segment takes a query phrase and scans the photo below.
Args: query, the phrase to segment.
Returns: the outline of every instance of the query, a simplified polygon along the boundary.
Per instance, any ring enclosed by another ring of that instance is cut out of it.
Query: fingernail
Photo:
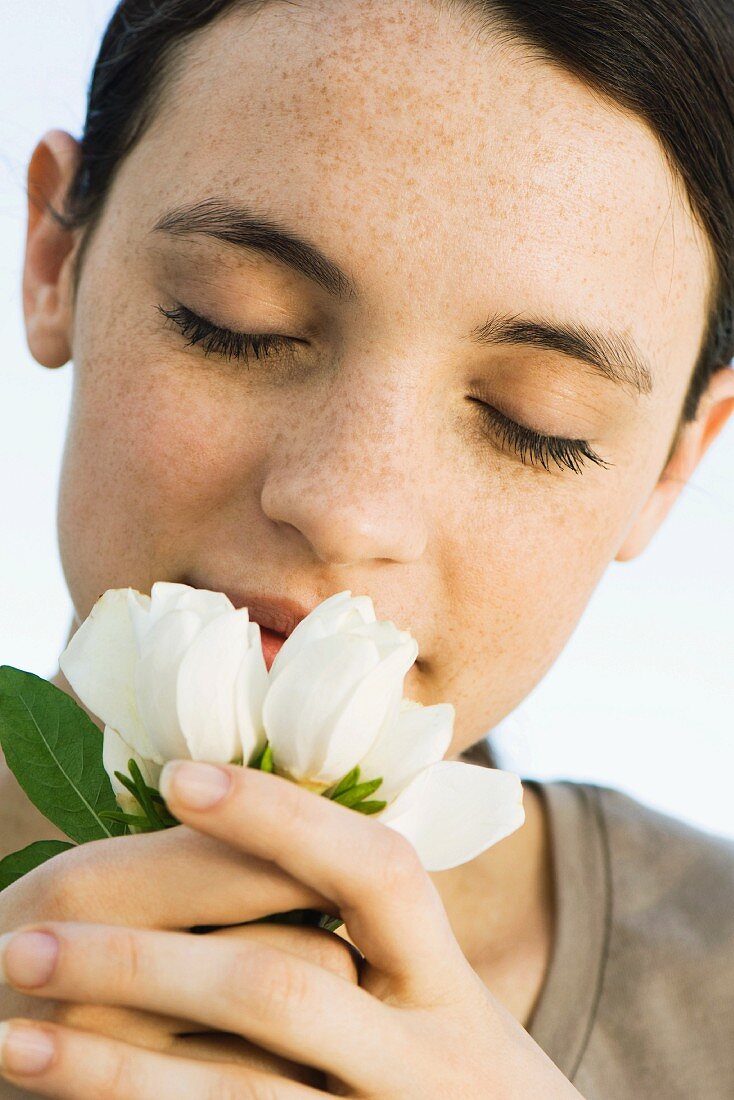
[[[0,1069],[4,1074],[21,1075],[37,1075],[43,1073],[52,1062],[55,1052],[55,1044],[49,1033],[31,1025],[16,1023],[0,1022]]]
[[[215,805],[224,798],[231,784],[231,777],[228,772],[214,765],[202,763],[172,761],[164,766],[160,779],[160,790],[166,802],[175,801],[185,807],[195,810],[205,810]]]
[[[0,983],[29,988],[39,987],[47,983],[51,977],[55,968],[58,956],[58,943],[56,937],[49,933],[29,931],[27,932],[12,932],[0,936]]]

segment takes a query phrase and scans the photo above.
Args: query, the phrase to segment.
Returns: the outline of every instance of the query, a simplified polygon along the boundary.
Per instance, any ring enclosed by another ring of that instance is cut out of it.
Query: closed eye
[[[236,359],[247,361],[252,354],[258,359],[266,358],[280,352],[292,350],[293,345],[303,342],[295,338],[274,334],[256,334],[239,332],[217,326],[179,303],[171,310],[159,305],[158,310],[167,318],[172,321],[189,342],[184,346],[201,345],[205,355],[218,354],[229,360]]]
[[[483,426],[519,455],[524,465],[528,454],[530,465],[540,465],[549,471],[549,461],[553,460],[558,467],[571,469],[579,475],[586,460],[606,468],[612,465],[599,457],[590,447],[588,441],[545,435],[515,421],[478,398],[468,397],[480,409]],[[157,306],[161,314],[173,322],[188,342],[186,346],[200,345],[206,355],[217,354],[229,360],[235,359],[247,362],[252,354],[257,360],[293,350],[295,345],[305,343],[301,339],[274,334],[256,334],[236,331],[218,326],[179,303],[172,309]]]
[[[479,406],[481,415],[486,427],[519,455],[523,464],[527,464],[525,456],[530,455],[530,465],[540,465],[549,470],[548,464],[551,459],[561,468],[565,467],[579,474],[583,473],[583,466],[586,460],[606,468],[612,465],[599,457],[590,447],[588,441],[545,435],[515,421],[480,399],[472,397],[468,399]]]

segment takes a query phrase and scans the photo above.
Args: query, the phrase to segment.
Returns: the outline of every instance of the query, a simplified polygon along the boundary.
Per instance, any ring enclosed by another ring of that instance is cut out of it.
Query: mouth
[[[262,648],[267,670],[270,671],[276,656],[286,639],[286,636],[261,626],[260,631]]]
[[[247,607],[250,621],[257,623],[260,627],[262,647],[268,672],[280,648],[296,627],[321,601],[317,599],[312,601],[312,606],[286,597],[271,595],[250,593],[240,590],[220,587],[188,577],[181,582],[196,588],[221,592],[228,597],[236,609]]]

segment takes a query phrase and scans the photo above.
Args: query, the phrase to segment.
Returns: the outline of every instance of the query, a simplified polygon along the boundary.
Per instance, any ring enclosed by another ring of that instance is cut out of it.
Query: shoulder
[[[720,1100],[734,1096],[734,1046],[730,1030],[734,1012],[734,841],[712,834],[652,808],[619,790],[588,783],[556,781],[544,785],[549,806],[559,904],[556,971],[565,971],[553,1011],[572,1020],[565,1029],[577,1043],[574,1082],[583,1095],[628,1100],[642,1096]],[[573,991],[575,1007],[565,1004],[568,988]]]
[[[608,876],[608,932],[598,1008],[598,1025],[588,1053],[602,1063],[612,1049],[634,1051],[638,1079],[658,1088],[664,1079],[666,1089],[656,1094],[720,1098],[734,1093],[734,1045],[731,1041],[731,1021],[734,1016],[734,841],[707,832],[647,806],[628,795],[610,788],[585,785],[597,819]]]
[[[719,937],[734,937],[734,840],[708,832],[648,806],[619,790],[590,784],[585,787],[597,805],[607,847],[618,917],[626,914],[628,919],[667,915],[668,920],[658,931],[673,927],[686,928],[690,934],[688,945],[692,950],[696,940],[703,936],[709,953]]]
[[[590,889],[603,896],[611,958],[630,964],[628,978],[633,980],[635,957],[643,959],[642,973],[657,965],[675,981],[683,981],[686,974],[693,985],[707,972],[734,1005],[734,840],[713,834],[653,808],[616,789],[589,783],[558,781],[544,784],[551,807],[558,849],[555,854],[562,878],[583,878],[588,906]]]

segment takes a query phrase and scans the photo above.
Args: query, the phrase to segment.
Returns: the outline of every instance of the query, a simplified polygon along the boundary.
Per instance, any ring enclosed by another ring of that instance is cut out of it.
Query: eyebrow
[[[210,198],[174,208],[163,215],[153,225],[152,230],[174,236],[202,234],[243,249],[253,250],[274,259],[309,279],[339,301],[356,300],[359,296],[356,281],[313,242],[278,221],[247,206],[235,205],[219,198]],[[486,322],[473,329],[467,337],[472,342],[484,346],[524,346],[556,352],[592,367],[595,372],[620,387],[635,390],[638,395],[649,395],[653,389],[653,372],[633,339],[619,332],[605,333],[578,322],[562,322],[547,317],[495,314]]]

